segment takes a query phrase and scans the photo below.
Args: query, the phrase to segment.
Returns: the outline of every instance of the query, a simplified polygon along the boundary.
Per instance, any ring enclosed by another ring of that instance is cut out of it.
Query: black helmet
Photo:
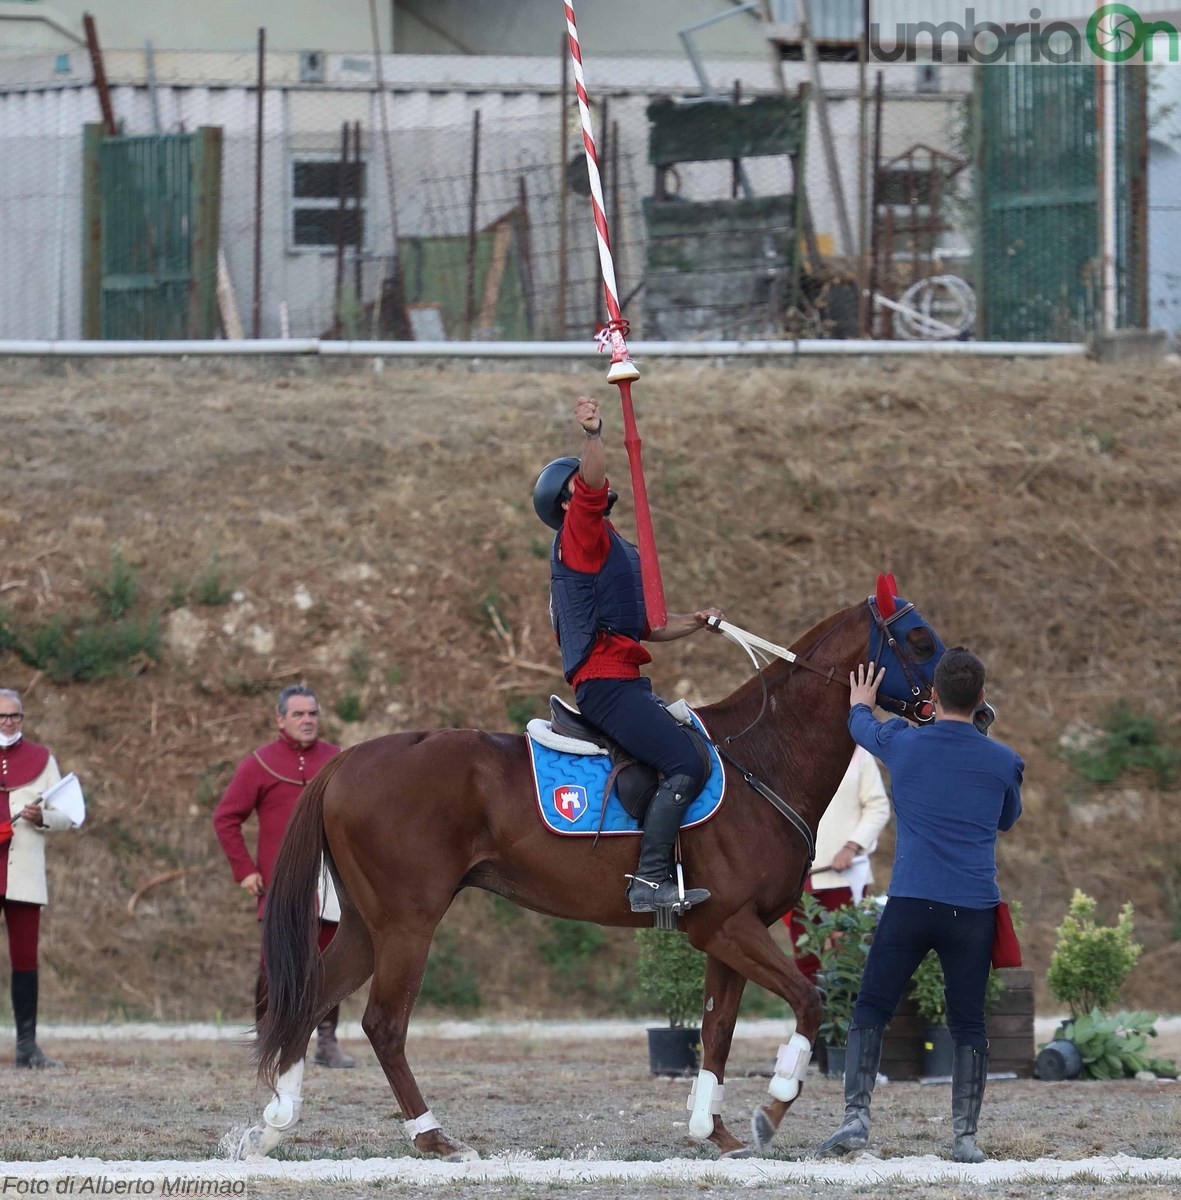
[[[561,505],[567,485],[580,466],[580,460],[575,457],[567,456],[553,460],[543,468],[535,484],[532,495],[535,512],[546,525],[555,530],[561,529],[565,513]]]

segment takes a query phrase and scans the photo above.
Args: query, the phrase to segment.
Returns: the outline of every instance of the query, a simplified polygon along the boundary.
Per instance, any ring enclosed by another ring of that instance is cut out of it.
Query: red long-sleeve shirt
[[[283,735],[256,750],[242,760],[213,814],[213,825],[237,882],[256,872],[262,875],[264,887],[269,886],[279,847],[295,806],[305,786],[339,750],[339,746],[319,740],[306,750]],[[257,859],[251,856],[241,828],[252,813],[257,813]],[[263,901],[260,897],[259,910],[261,916]]]
[[[590,573],[598,572],[606,561],[611,546],[609,532],[614,528],[605,516],[608,497],[608,481],[599,489],[590,489],[579,475],[575,475],[572,498],[559,533],[559,552],[564,564],[573,570]],[[652,661],[650,654],[641,643],[621,634],[602,632],[597,636],[587,660],[576,671],[571,681],[574,690],[587,679],[629,679],[638,677],[642,666]]]

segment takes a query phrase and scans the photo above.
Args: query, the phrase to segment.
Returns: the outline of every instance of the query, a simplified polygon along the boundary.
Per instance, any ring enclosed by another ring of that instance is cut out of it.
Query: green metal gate
[[[191,134],[137,137],[104,137],[102,125],[88,125],[84,142],[85,166],[83,284],[83,329],[87,338],[141,340],[207,338],[215,335],[217,327],[216,290],[220,216],[221,128],[206,126]]]
[[[1101,313],[1101,263],[1096,72],[1092,65],[995,66],[977,69],[974,112],[978,219],[976,278],[980,337],[990,340],[1082,340],[1098,326]],[[1146,162],[1145,78],[1142,67],[1125,67],[1118,70],[1118,195],[1116,264],[1120,326],[1143,325],[1146,313]]]

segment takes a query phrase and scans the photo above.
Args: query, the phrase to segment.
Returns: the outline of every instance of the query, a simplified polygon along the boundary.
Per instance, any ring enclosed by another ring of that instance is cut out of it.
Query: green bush
[[[1155,718],[1148,714],[1133,712],[1125,702],[1120,702],[1107,715],[1104,729],[1096,736],[1064,750],[1066,759],[1083,778],[1094,783],[1108,783],[1116,781],[1129,769],[1146,769],[1155,775],[1157,785],[1163,789],[1170,787],[1175,778],[1181,755],[1176,748],[1166,743]]]
[[[797,940],[797,948],[816,955],[820,964],[817,982],[824,997],[824,1012],[817,1036],[828,1045],[840,1047],[846,1044],[856,999],[870,946],[880,918],[881,907],[877,899],[866,897],[858,905],[847,905],[833,912],[825,909],[806,892],[799,901],[806,930]]]
[[[160,641],[158,620],[154,616],[147,619],[127,618],[115,621],[104,621],[91,619],[71,622],[62,617],[56,617],[23,636],[16,649],[23,662],[45,672],[55,682],[85,681],[137,673],[160,659]]]
[[[1133,908],[1130,902],[1124,904],[1115,927],[1098,925],[1094,918],[1096,902],[1076,888],[1063,923],[1058,927],[1056,944],[1047,975],[1048,988],[1054,997],[1068,1006],[1073,1018],[1096,1009],[1105,1010],[1117,999],[1125,979],[1140,957],[1142,947],[1133,941]]]
[[[94,581],[91,585],[91,591],[100,603],[103,614],[112,621],[118,620],[126,615],[134,606],[138,597],[138,582],[135,570],[126,560],[120,552],[116,551],[112,555],[110,570],[106,579]]]
[[[195,603],[209,607],[220,607],[229,603],[233,595],[233,588],[222,579],[218,556],[214,554],[204,572],[196,578],[191,591],[191,597]]]
[[[420,999],[426,1003],[442,1009],[468,1014],[478,1011],[483,1003],[473,968],[463,958],[455,935],[440,931],[436,936],[429,955],[420,991]]]
[[[360,696],[357,692],[350,690],[342,694],[335,703],[335,711],[339,719],[347,723],[355,723],[364,719],[365,714],[363,704]]]
[[[1081,1078],[1108,1080],[1134,1076],[1141,1071],[1150,1071],[1157,1075],[1173,1077],[1177,1074],[1176,1065],[1170,1060],[1154,1058],[1145,1054],[1148,1038],[1157,1036],[1154,1015],[1146,1012],[1121,1012],[1108,1016],[1096,1008],[1066,1024],[1056,1036],[1073,1042],[1078,1048],[1082,1061]]]
[[[671,1028],[683,1027],[699,1021],[702,1012],[706,959],[680,931],[640,928],[635,933],[638,950],[636,965],[638,976],[636,988],[639,999],[665,1016]]]

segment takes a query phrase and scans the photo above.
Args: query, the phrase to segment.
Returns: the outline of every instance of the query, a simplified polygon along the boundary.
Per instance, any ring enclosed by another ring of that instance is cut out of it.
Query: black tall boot
[[[339,1047],[336,1036],[336,1029],[339,1017],[339,1004],[326,1015],[317,1028],[317,1046],[313,1062],[319,1065],[331,1068],[352,1068],[356,1066],[356,1060],[347,1054]]]
[[[870,1127],[870,1105],[880,1063],[884,1026],[852,1026],[849,1032],[846,1053],[845,1080],[845,1114],[841,1126],[817,1148],[819,1154],[843,1154],[864,1149],[868,1142]]]
[[[988,1049],[969,1046],[956,1046],[953,1066],[952,1089],[953,1161],[964,1163],[978,1163],[986,1160],[986,1156],[976,1143],[977,1126],[985,1088],[989,1058]]]
[[[700,790],[689,775],[676,774],[661,781],[649,805],[645,818],[638,865],[628,890],[628,901],[633,912],[651,912],[666,908],[682,912],[709,899],[711,894],[705,889],[686,889],[683,901],[673,880],[673,851],[685,808]]]
[[[12,971],[11,994],[16,1034],[15,1065],[19,1067],[40,1069],[62,1067],[63,1063],[45,1055],[36,1042],[36,1029],[38,1002],[38,970]]]

